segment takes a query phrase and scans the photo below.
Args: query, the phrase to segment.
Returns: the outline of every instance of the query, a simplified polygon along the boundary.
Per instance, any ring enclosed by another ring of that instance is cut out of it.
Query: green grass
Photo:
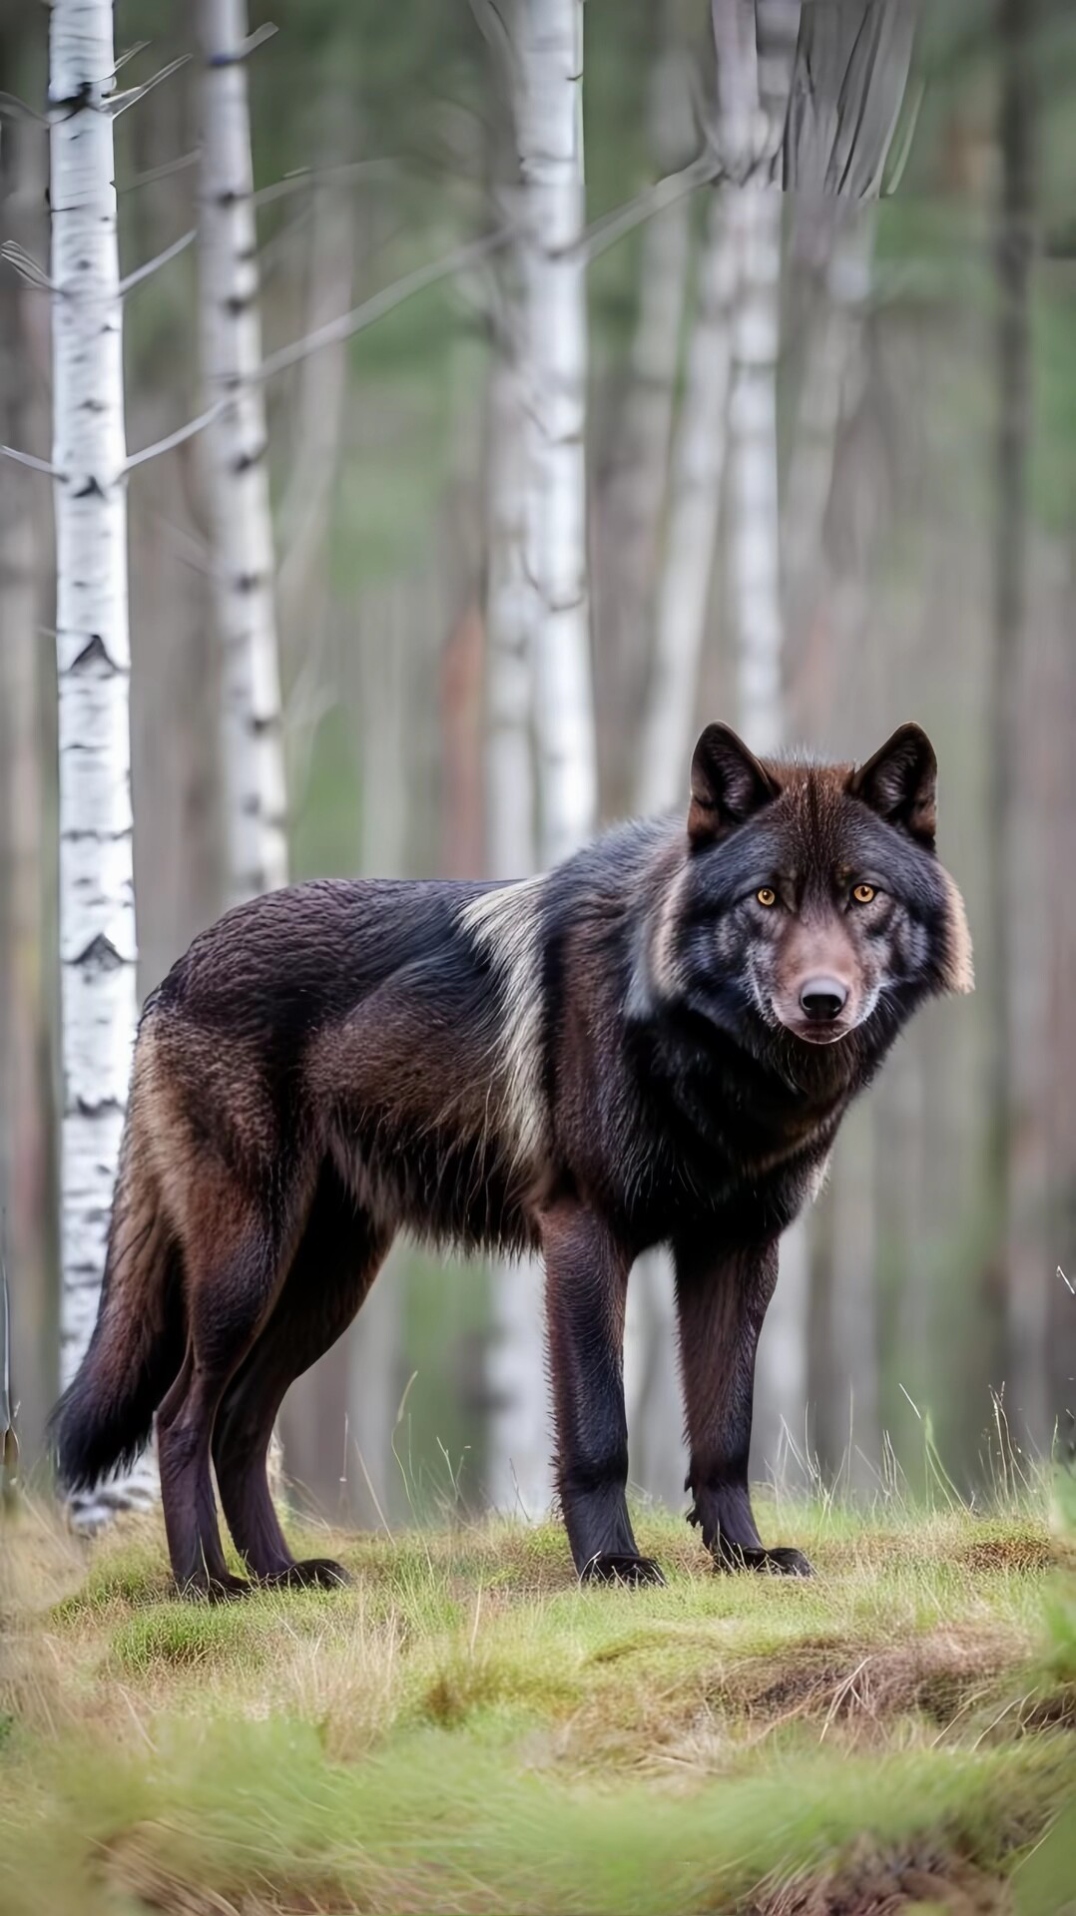
[[[868,1517],[834,1506],[793,1507],[765,1511],[764,1534],[805,1545],[819,1573],[812,1582],[715,1576],[682,1522],[642,1514],[639,1541],[667,1567],[665,1590],[579,1590],[560,1528],[492,1524],[394,1537],[310,1535],[303,1547],[340,1555],[355,1577],[348,1591],[261,1594],[219,1609],[170,1599],[161,1534],[143,1519],[85,1551],[34,1504],[4,1533],[0,1658],[0,1910],[4,1914],[341,1911],[766,1912],[766,1916],[935,1907],[1059,1916],[1076,1883],[1076,1603],[1044,1519],[1031,1507],[978,1516],[956,1507],[917,1516],[891,1502]]]

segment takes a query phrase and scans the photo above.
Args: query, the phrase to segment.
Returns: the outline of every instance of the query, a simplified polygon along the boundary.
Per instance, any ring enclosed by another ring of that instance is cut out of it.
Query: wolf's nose
[[[831,977],[818,977],[807,980],[801,988],[799,1000],[801,1008],[808,1019],[814,1021],[831,1021],[837,1018],[847,1002],[848,988],[840,981]]]

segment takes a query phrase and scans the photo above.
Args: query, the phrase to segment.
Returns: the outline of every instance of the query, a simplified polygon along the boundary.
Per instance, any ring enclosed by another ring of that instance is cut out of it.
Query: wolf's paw
[[[211,1577],[202,1573],[190,1578],[178,1587],[180,1596],[188,1600],[209,1602],[214,1604],[238,1600],[251,1594],[253,1586],[248,1580],[229,1574]]]
[[[312,1558],[295,1562],[283,1570],[265,1579],[265,1583],[271,1588],[339,1588],[351,1584],[351,1577],[341,1564],[329,1558]]]
[[[798,1549],[787,1547],[768,1549],[738,1546],[724,1540],[714,1555],[714,1568],[720,1572],[732,1572],[750,1570],[764,1574],[800,1577],[811,1577],[814,1573],[809,1561]]]
[[[664,1585],[666,1580],[660,1567],[655,1560],[636,1555],[600,1552],[587,1561],[580,1573],[580,1582],[631,1585]]]

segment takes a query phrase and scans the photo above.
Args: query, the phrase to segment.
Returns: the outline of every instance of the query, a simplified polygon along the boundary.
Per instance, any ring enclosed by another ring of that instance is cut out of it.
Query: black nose
[[[801,1008],[809,1020],[821,1022],[836,1020],[848,1000],[848,988],[842,983],[833,977],[817,977],[807,980],[801,988],[799,1000]]]

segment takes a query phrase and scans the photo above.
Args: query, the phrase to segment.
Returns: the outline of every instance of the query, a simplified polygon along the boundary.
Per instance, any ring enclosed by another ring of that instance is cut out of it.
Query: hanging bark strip
[[[200,215],[202,351],[207,403],[219,408],[207,427],[207,465],[214,544],[214,594],[223,670],[223,769],[232,897],[235,902],[287,882],[286,800],[281,729],[281,700],[274,602],[274,561],[266,460],[267,438],[262,387],[258,271],[245,59],[254,43],[247,36],[245,0],[202,0],[199,25],[205,65],[202,80],[203,148]]]
[[[598,810],[588,615],[585,442],[587,350],[585,256],[581,243],[585,220],[582,102],[583,12],[581,0],[527,0],[522,12],[522,82],[519,120],[520,162],[524,191],[528,326],[528,388],[532,489],[527,564],[536,597],[535,682],[544,864],[554,863],[574,850],[594,829]]]
[[[65,1386],[75,1372],[93,1329],[104,1264],[110,1202],[126,1109],[137,1005],[130,770],[125,464],[121,297],[118,264],[113,151],[113,11],[109,0],[54,0],[50,24],[50,117],[53,313],[53,361],[60,813],[60,940],[63,1048],[61,1374]],[[73,1516],[81,1526],[96,1527],[114,1507],[143,1503],[152,1495],[153,1471],[147,1460],[123,1483],[73,1501]]]

